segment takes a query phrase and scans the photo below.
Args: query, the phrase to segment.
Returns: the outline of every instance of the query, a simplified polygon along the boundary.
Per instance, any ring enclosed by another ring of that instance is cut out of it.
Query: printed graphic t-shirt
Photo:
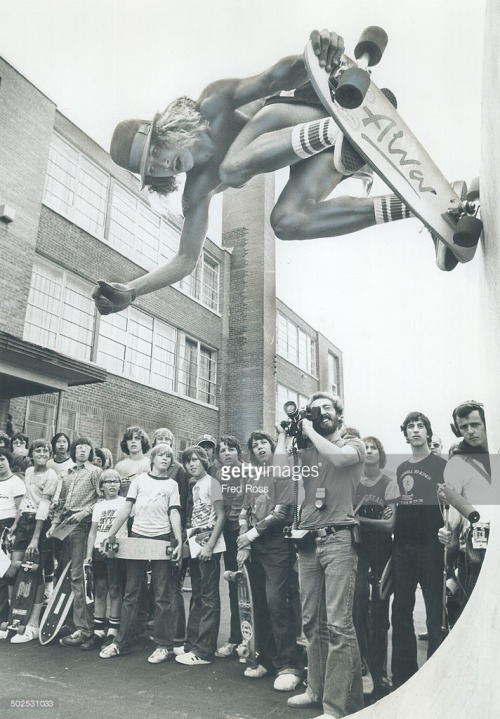
[[[213,504],[216,501],[223,501],[223,497],[221,487],[218,481],[209,475],[203,475],[205,476],[197,480],[193,487],[193,507],[191,521],[192,528],[207,527],[213,527],[216,521],[217,516]]]
[[[123,497],[119,496],[113,499],[99,501],[94,507],[92,515],[92,522],[97,523],[97,533],[94,547],[99,548],[101,544],[109,535],[109,531],[119,511],[124,505],[127,500]],[[125,522],[116,534],[116,538],[127,537],[127,523]]]

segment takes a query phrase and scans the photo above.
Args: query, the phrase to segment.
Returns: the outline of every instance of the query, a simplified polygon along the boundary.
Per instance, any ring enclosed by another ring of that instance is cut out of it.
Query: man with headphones
[[[425,414],[415,411],[409,413],[404,420],[401,429],[412,452],[411,457],[399,465],[396,472],[400,495],[396,510],[393,556],[393,575],[394,597],[392,611],[392,671],[394,688],[398,688],[418,670],[417,655],[417,646],[413,620],[413,613],[417,584],[421,586],[425,604],[427,629],[429,639],[427,657],[431,656],[442,640],[442,606],[443,548],[437,537],[437,531],[443,524],[437,493],[438,485],[442,484],[446,462],[443,458],[430,452],[429,445],[433,434],[430,421]]]
[[[479,512],[480,520],[471,526],[466,516],[453,506],[453,499],[449,498],[451,504],[448,528],[441,528],[438,533],[439,541],[447,547],[454,532],[460,531],[460,551],[458,557],[458,577],[461,596],[461,610],[465,606],[476,583],[483,562],[489,534],[490,507],[493,503],[491,476],[491,467],[486,428],[484,408],[481,403],[471,400],[458,405],[453,411],[451,429],[460,440],[454,447],[445,469],[444,477],[445,483],[458,493],[466,502]]]

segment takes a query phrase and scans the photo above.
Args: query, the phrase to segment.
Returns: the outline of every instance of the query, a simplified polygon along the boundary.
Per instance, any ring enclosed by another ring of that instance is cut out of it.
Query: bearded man
[[[341,438],[343,407],[338,397],[324,392],[316,392],[310,397],[309,404],[314,420],[302,419],[300,430],[311,445],[298,451],[301,466],[305,497],[302,505],[299,529],[308,531],[299,548],[299,569],[304,633],[307,641],[308,669],[308,685],[305,693],[290,698],[287,705],[298,708],[322,707],[324,713],[317,719],[339,719],[363,708],[361,662],[352,615],[357,559],[355,544],[357,524],[353,509],[354,494],[362,473],[366,447],[362,440],[349,434]],[[283,465],[286,455],[286,431],[278,425],[279,436],[274,461],[280,456]]]

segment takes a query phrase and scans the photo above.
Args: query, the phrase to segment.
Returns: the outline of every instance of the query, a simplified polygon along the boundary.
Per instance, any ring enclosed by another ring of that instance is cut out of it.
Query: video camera
[[[321,411],[319,407],[310,407],[308,404],[305,409],[299,410],[294,401],[289,401],[284,404],[283,408],[289,420],[284,420],[280,423],[288,437],[295,438],[296,444],[298,449],[303,449],[310,445],[307,437],[301,433],[300,423],[303,419],[307,419],[313,422],[319,419]]]

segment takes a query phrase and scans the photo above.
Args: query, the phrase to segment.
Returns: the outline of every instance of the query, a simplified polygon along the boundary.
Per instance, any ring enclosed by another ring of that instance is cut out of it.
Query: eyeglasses
[[[102,484],[121,484],[121,481],[119,480],[103,480]]]

